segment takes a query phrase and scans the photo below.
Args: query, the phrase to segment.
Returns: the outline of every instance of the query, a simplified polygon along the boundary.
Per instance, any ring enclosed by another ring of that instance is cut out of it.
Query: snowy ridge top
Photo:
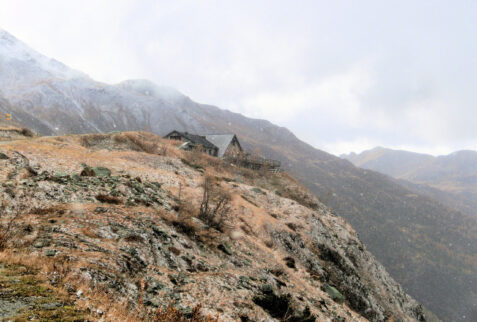
[[[51,59],[35,51],[19,40],[5,30],[0,27],[0,60],[6,63],[7,68],[9,63],[22,63],[34,69],[49,73],[54,77],[70,79],[70,78],[87,77],[87,75],[72,69],[54,59]]]

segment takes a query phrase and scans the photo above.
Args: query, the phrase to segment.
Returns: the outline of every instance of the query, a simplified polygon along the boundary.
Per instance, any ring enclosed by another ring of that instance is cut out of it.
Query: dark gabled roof
[[[218,135],[206,135],[205,138],[219,148],[217,157],[223,157],[227,149],[233,141],[235,139],[239,145],[240,149],[242,149],[235,134],[222,134]]]
[[[187,132],[186,132],[173,131],[166,135],[166,137],[172,135],[170,134],[176,133],[182,136],[191,142],[195,144],[198,144],[203,146],[204,148],[209,149],[217,149],[219,148],[207,140],[205,136],[195,135],[196,134],[191,134]]]

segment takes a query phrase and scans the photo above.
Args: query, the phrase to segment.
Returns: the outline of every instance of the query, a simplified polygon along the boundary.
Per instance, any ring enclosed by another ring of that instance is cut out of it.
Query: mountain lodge
[[[204,135],[204,136],[193,134],[186,132],[181,132],[174,130],[165,136],[165,138],[185,142],[181,146],[182,149],[189,150],[199,146],[203,148],[205,153],[209,154],[209,155],[221,158],[233,157],[243,152],[243,150],[235,134]]]
[[[279,172],[281,164],[279,161],[267,159],[256,155],[252,155],[243,150],[239,141],[235,134],[221,134],[201,135],[191,134],[187,132],[182,132],[175,130],[163,137],[165,138],[184,142],[179,148],[186,150],[191,150],[197,147],[201,147],[206,154],[228,160],[240,166],[253,169],[259,169],[266,168],[274,172]]]

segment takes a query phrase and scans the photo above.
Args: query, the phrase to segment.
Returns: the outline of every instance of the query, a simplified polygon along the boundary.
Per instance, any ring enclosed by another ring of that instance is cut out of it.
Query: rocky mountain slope
[[[16,121],[43,134],[54,134],[140,130],[147,130],[161,135],[174,129],[200,133],[217,133],[232,132],[237,134],[243,146],[251,150],[259,149],[265,156],[280,160],[285,167],[323,201],[351,223],[369,249],[407,291],[441,317],[448,320],[477,319],[477,297],[475,290],[477,271],[477,225],[475,221],[448,209],[430,199],[402,187],[383,175],[354,167],[351,163],[318,150],[299,140],[289,131],[263,120],[256,120],[212,106],[197,103],[176,91],[141,80],[128,81],[115,85],[100,83],[45,58],[39,59],[36,54],[6,32],[0,32],[0,46],[5,48],[0,55],[0,96],[8,102],[0,109],[12,111]],[[21,56],[11,53],[23,49]]]
[[[343,157],[359,167],[376,171],[389,175],[399,180],[402,185],[438,200],[449,206],[472,216],[477,216],[477,151],[459,151],[446,155],[436,157],[428,155],[404,151],[381,148],[376,148],[359,154],[343,155]]]
[[[201,153],[181,151],[169,142],[148,132],[116,134],[30,138],[0,142],[0,250],[0,317],[4,319],[117,320],[145,320],[174,321],[178,318],[191,317],[195,321],[215,321],[283,321],[424,321],[422,307],[403,291],[369,252],[346,221],[337,216],[285,173],[273,174],[238,168]],[[215,221],[199,212],[202,207],[206,190],[211,210],[218,209],[225,221]],[[219,199],[225,194],[227,207],[215,208]]]

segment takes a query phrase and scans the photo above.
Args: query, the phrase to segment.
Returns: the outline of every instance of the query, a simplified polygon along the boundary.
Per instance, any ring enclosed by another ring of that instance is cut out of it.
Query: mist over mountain
[[[400,184],[440,201],[446,205],[470,215],[477,217],[477,151],[467,150],[457,151],[448,155],[434,156],[405,151],[380,148],[375,148],[358,154],[341,155],[341,157],[350,161],[356,166],[380,172],[399,180]]]
[[[258,149],[265,156],[280,160],[284,167],[315,193],[318,198],[351,223],[367,247],[409,293],[444,320],[477,320],[477,223],[475,219],[443,205],[428,197],[405,188],[388,177],[373,171],[357,168],[349,162],[319,150],[301,141],[290,131],[264,120],[251,119],[213,106],[197,103],[174,89],[158,86],[148,80],[130,80],[113,85],[98,82],[60,63],[40,55],[4,31],[0,31],[0,113],[12,113],[15,121],[44,135],[135,130],[144,130],[163,135],[174,129],[198,133],[236,133],[243,144],[249,150]],[[391,162],[390,171],[402,177],[425,164],[420,157],[411,156],[402,170],[398,161]],[[431,173],[420,175],[421,180],[434,180]]]

